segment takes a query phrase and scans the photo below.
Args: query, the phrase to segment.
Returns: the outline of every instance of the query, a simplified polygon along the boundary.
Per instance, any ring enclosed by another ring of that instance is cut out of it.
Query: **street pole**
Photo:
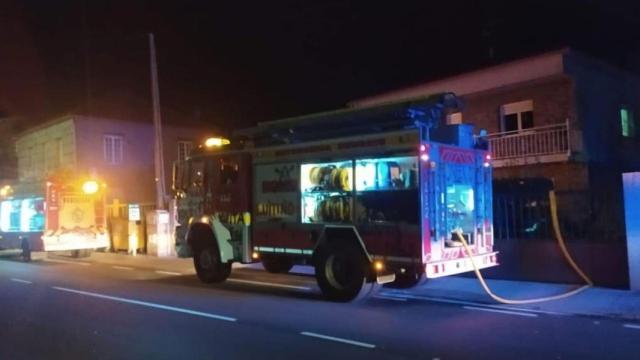
[[[155,52],[154,35],[149,33],[150,61],[153,110],[154,134],[154,160],[156,191],[156,210],[164,210],[165,206],[165,184],[162,133],[160,108],[159,91],[156,56]]]
[[[163,144],[161,121],[158,78],[154,39],[154,35],[149,33],[150,62],[153,108],[154,136],[154,160],[156,191],[156,209],[146,215],[147,225],[147,254],[157,256],[173,256],[174,241],[172,234],[170,215],[165,209],[165,186]]]

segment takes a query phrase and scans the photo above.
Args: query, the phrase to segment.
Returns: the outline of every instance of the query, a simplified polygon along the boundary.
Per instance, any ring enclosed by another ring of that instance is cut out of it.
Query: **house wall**
[[[90,117],[77,117],[78,168],[101,177],[108,185],[109,199],[118,198],[121,202],[148,203],[155,203],[156,196],[154,158],[154,129],[151,122],[136,122]],[[178,141],[193,141],[194,147],[208,132],[200,128],[189,128],[170,125],[163,125],[163,144],[165,168],[165,180],[167,195],[171,194],[172,163],[178,159]],[[104,135],[121,135],[123,139],[123,158],[121,164],[109,164],[106,160],[104,154]]]
[[[576,112],[584,127],[584,143],[589,162],[616,168],[640,168],[640,157],[628,155],[640,152],[640,133],[636,132],[636,138],[623,138],[619,112],[622,105],[626,105],[635,113],[636,124],[640,124],[637,119],[640,114],[640,82],[637,77],[595,60],[583,57],[578,54],[566,54],[565,70],[575,81]]]
[[[101,118],[76,116],[77,167],[78,171],[98,177],[107,184],[108,189],[107,194],[109,201],[116,198],[123,202],[152,202],[155,197],[153,178],[153,135],[151,125],[140,122],[133,122]],[[104,156],[104,135],[122,135],[123,143],[122,162],[118,164],[110,164]]]
[[[555,75],[563,74],[563,54],[569,50],[559,50],[495,66],[450,77],[407,88],[400,89],[352,101],[348,105],[355,107],[363,107],[423,97],[442,92],[453,92],[460,96],[522,83]]]
[[[557,75],[549,77],[462,96],[464,102],[463,117],[464,122],[473,123],[476,127],[486,129],[489,133],[502,132],[500,110],[502,105],[525,100],[533,100],[534,126],[542,126],[563,123],[568,119],[575,120],[573,109],[573,85],[571,79],[563,75]]]
[[[74,121],[71,117],[58,121],[49,125],[45,124],[19,136],[16,140],[15,146],[17,158],[18,180],[22,182],[40,181],[45,179],[52,174],[62,169],[73,169],[76,163],[75,138]]]
[[[2,117],[0,110],[0,133],[4,135],[0,141],[0,185],[15,181],[17,177],[17,159],[15,149],[14,138],[16,134],[16,124],[19,120],[17,118],[7,117]]]

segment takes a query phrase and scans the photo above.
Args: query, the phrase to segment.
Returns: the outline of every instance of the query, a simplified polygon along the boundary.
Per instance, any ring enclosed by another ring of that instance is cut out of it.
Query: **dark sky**
[[[165,118],[169,121],[200,119],[224,128],[249,125],[255,122],[341,107],[349,100],[519,57],[565,46],[572,46],[627,68],[640,68],[640,2],[572,0],[540,1],[328,1],[200,1],[0,0],[0,113],[24,117],[30,123],[73,111],[81,111],[114,116],[136,116],[150,119],[150,101],[147,32],[155,32],[159,68],[161,101]],[[489,47],[494,48],[494,57],[489,56]]]

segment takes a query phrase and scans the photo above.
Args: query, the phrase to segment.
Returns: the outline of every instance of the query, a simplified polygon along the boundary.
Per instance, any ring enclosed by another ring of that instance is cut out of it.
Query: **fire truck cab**
[[[489,152],[473,137],[471,125],[444,126],[438,123],[448,108],[459,105],[454,94],[440,94],[420,101],[392,104],[371,108],[342,110],[259,124],[256,128],[240,131],[230,142],[212,138],[185,162],[174,166],[174,186],[178,205],[177,251],[180,256],[193,258],[198,277],[205,282],[221,282],[229,276],[232,262],[248,263],[260,261],[268,272],[287,273],[295,264],[312,265],[319,286],[326,298],[337,301],[349,301],[361,294],[366,283],[386,283],[398,287],[411,287],[424,278],[433,278],[470,271],[472,266],[455,234],[461,232],[470,246],[476,264],[483,268],[497,265],[496,254],[493,250],[491,181],[492,173]]]

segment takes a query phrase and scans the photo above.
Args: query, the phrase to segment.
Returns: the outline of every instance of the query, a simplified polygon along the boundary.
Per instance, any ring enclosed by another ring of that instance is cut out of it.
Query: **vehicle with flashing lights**
[[[105,185],[94,179],[72,177],[67,174],[52,176],[45,182],[21,183],[6,185],[0,189],[0,249],[20,249],[24,251],[69,252],[74,256],[88,256],[92,250],[110,247],[109,235],[106,226]]]
[[[204,282],[222,282],[230,275],[232,262],[249,263],[261,261],[267,272],[286,273],[296,264],[314,266],[317,283],[326,298],[337,301],[349,301],[365,293],[369,284],[384,284],[399,287],[410,287],[425,279],[472,271],[472,265],[454,232],[461,232],[469,245],[476,264],[481,268],[497,265],[496,253],[493,249],[492,214],[492,172],[489,152],[472,133],[472,125],[439,126],[440,120],[448,109],[459,105],[457,98],[451,93],[435,95],[418,101],[391,104],[368,108],[348,109],[262,123],[256,127],[236,132],[230,141],[213,138],[193,152],[188,160],[174,164],[174,186],[177,201],[178,225],[176,229],[176,245],[179,256],[193,258],[198,277]]]

